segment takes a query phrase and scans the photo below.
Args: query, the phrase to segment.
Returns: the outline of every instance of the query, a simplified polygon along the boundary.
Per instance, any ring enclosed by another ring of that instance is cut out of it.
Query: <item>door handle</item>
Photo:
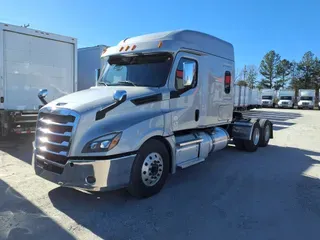
[[[197,122],[199,119],[199,109],[196,109],[195,112],[195,121]]]

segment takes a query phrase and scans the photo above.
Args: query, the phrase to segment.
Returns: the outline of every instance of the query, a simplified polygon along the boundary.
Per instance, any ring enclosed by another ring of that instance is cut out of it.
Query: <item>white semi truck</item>
[[[90,191],[102,191],[126,187],[132,195],[140,198],[152,196],[160,191],[164,185],[169,173],[174,174],[179,167],[183,169],[206,160],[209,154],[227,147],[231,140],[238,149],[254,152],[260,147],[265,147],[273,136],[273,125],[268,119],[245,119],[240,112],[233,112],[234,102],[234,50],[231,44],[215,37],[199,32],[187,30],[163,32],[128,38],[122,41],[116,46],[108,48],[102,56],[107,62],[100,75],[98,86],[68,95],[51,102],[41,108],[38,119],[34,145],[34,151],[32,163],[36,174],[43,178],[63,186],[84,189]]]
[[[79,91],[90,88],[91,87],[96,85],[96,82],[99,77],[101,70],[105,63],[105,59],[101,57],[102,53],[109,47],[105,45],[96,45],[98,46],[87,47],[78,49],[78,89]]]
[[[0,136],[6,136],[11,133],[23,134],[24,133],[34,133],[36,125],[37,117],[39,108],[48,102],[60,97],[76,91],[77,85],[77,41],[75,38],[63,36],[38,30],[31,29],[23,27],[0,23],[0,126]],[[40,92],[41,100],[36,96],[41,89],[47,89]]]
[[[306,109],[304,108],[310,109],[314,109],[316,100],[314,99],[316,98],[315,91],[314,89],[299,89],[298,102],[298,108],[301,109]]]
[[[295,98],[295,91],[293,90],[279,90],[278,97],[279,95],[279,99],[278,104],[277,104],[279,108],[294,108]]]
[[[261,92],[261,103],[262,107],[275,107],[275,91],[272,89],[262,89]]]

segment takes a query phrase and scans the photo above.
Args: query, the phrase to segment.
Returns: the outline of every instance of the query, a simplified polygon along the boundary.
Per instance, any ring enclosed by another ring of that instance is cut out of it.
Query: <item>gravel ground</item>
[[[31,150],[32,139],[23,138],[8,142],[0,142],[0,239],[150,239],[271,239],[320,239],[320,111],[265,109],[250,112],[250,115],[267,117],[274,122],[274,139],[270,141],[270,147],[260,149],[254,153],[239,152],[233,146],[213,154],[207,161],[178,172],[170,178],[161,193],[149,199],[139,200],[134,199],[124,190],[90,195],[79,191],[59,187],[34,175],[31,166]]]

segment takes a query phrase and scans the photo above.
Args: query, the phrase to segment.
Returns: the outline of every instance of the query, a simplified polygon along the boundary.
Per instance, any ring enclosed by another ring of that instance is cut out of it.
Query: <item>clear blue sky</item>
[[[266,1],[254,0],[193,0],[123,0],[119,1],[103,0],[80,1],[70,0],[0,0],[0,21],[12,24],[22,25],[27,22],[33,28],[78,38],[78,47],[90,46],[99,44],[114,45],[124,38],[136,35],[153,32],[180,29],[191,29],[206,32],[233,43],[235,48],[236,68],[241,68],[245,64],[254,64],[258,66],[264,54],[272,48],[284,58],[299,60],[305,52],[310,50],[320,57],[320,0],[270,0]]]

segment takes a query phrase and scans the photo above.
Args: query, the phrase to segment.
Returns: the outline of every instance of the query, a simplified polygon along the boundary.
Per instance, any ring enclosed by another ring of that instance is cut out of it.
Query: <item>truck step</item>
[[[194,159],[188,160],[177,164],[177,166],[183,169],[191,166],[204,161],[206,159],[202,158],[196,158]]]

